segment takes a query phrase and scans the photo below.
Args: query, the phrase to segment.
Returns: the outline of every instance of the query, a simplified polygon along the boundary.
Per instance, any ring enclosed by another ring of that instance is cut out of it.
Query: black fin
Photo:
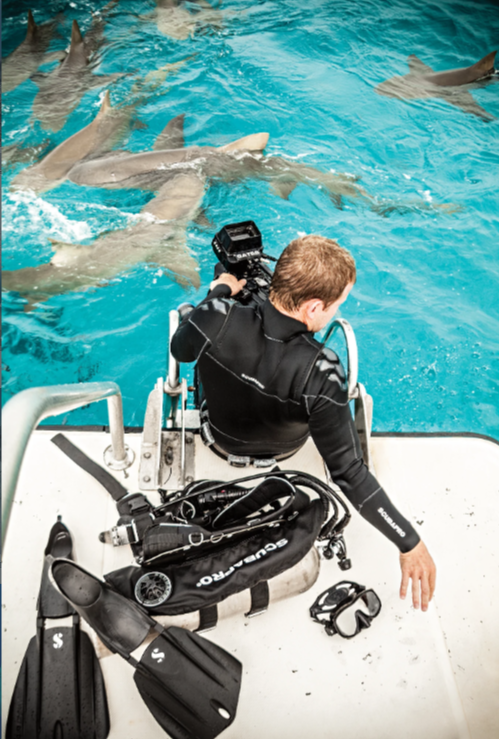
[[[182,628],[172,627],[165,630],[136,604],[114,591],[111,587],[69,560],[54,560],[51,571],[53,580],[80,616],[84,618],[108,647],[118,653],[136,667],[134,679],[144,701],[154,717],[173,739],[213,739],[234,720],[239,696],[242,666],[240,662],[220,647]],[[149,645],[138,663],[129,654],[145,641],[152,628],[160,634]]]
[[[220,647],[195,633],[176,627],[170,627],[149,645],[142,657],[134,675],[134,679],[141,696],[156,720],[172,739],[213,739],[233,722],[236,713],[241,681],[241,663]]]
[[[47,546],[38,605],[38,624],[37,635],[31,639],[24,657],[11,700],[6,729],[6,739],[69,739],[73,737],[80,739],[106,739],[110,726],[105,688],[99,663],[88,635],[79,629],[79,619],[72,608],[49,581],[48,572],[55,555],[63,553],[70,557],[72,550],[71,535],[60,519],[52,528]],[[59,626],[46,628],[46,618],[58,618],[73,614],[73,626]]]
[[[99,664],[88,635],[76,626],[43,629],[39,637],[32,637],[21,667],[10,706],[6,730],[6,739],[41,739],[47,737],[90,739],[105,739],[109,732],[109,719],[105,689]],[[76,690],[74,685],[79,685],[80,689]]]
[[[50,581],[48,575],[51,564],[55,557],[64,557],[71,558],[72,552],[72,541],[70,533],[66,526],[62,522],[59,516],[57,523],[52,527],[46,549],[37,607],[39,617],[44,618],[62,618],[70,615],[75,612],[68,603],[53,586]]]

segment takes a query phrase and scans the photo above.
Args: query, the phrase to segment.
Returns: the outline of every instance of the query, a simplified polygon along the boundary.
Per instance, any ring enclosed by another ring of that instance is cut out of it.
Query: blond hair
[[[355,282],[356,276],[355,262],[351,254],[334,240],[315,235],[309,235],[293,240],[283,251],[278,261],[272,278],[269,298],[272,303],[290,312],[294,312],[306,301],[312,299],[321,299],[326,309],[340,297],[348,284]]]

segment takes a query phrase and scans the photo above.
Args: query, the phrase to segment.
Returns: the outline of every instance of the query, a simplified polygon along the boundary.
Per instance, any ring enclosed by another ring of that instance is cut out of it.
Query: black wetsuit
[[[419,536],[410,524],[397,510],[363,461],[360,444],[349,407],[345,372],[336,354],[318,343],[303,323],[279,312],[268,300],[260,306],[244,306],[230,298],[230,288],[223,284],[217,286],[182,322],[172,340],[171,351],[179,362],[196,361],[209,413],[209,423],[216,445],[230,454],[257,457],[278,457],[299,448],[311,435],[335,482],[358,511],[405,553],[419,543]]]

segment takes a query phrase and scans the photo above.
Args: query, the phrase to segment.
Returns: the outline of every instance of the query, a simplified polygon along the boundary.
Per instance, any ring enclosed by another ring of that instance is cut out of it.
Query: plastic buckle
[[[229,454],[227,458],[228,463],[232,466],[241,468],[250,466],[251,462],[251,458],[248,456],[241,456],[233,455]]]
[[[276,465],[276,460],[273,458],[268,458],[266,459],[254,459],[253,464],[254,468],[264,468],[271,467]]]
[[[128,504],[130,509],[130,514],[134,516],[141,513],[149,512],[152,506],[145,496],[139,494],[140,497],[135,498],[131,500]]]

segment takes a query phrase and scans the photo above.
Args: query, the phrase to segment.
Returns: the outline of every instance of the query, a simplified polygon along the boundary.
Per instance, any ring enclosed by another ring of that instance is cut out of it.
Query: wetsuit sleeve
[[[230,309],[230,303],[227,299],[232,294],[229,285],[219,284],[214,288],[200,304],[184,317],[173,337],[171,343],[171,350],[175,359],[180,362],[189,362],[196,361],[205,346],[211,343],[212,338],[216,336],[223,325]]]
[[[318,371],[309,386],[305,398],[309,414],[309,426],[312,437],[330,472],[332,478],[359,513],[397,546],[401,552],[408,552],[418,544],[420,537],[412,526],[398,511],[376,479],[369,471],[363,460],[360,443],[349,407],[344,371],[337,357],[331,352],[327,358],[335,357],[330,366],[322,359],[322,374],[327,373],[325,381],[319,382]]]

